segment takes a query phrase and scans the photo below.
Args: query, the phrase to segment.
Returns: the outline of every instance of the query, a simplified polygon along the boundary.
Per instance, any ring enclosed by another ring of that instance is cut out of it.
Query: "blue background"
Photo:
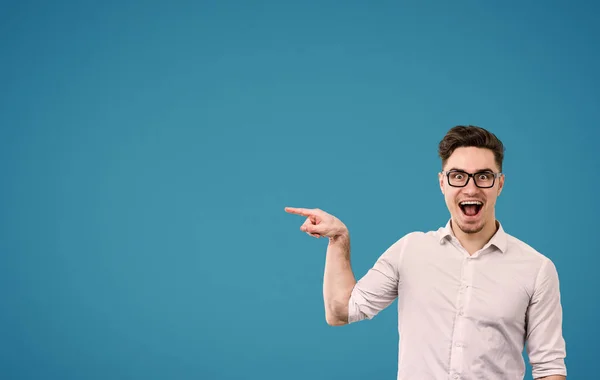
[[[179,2],[155,1],[3,2],[0,8],[0,302],[0,376],[5,379],[394,379],[397,366],[396,303],[371,321],[336,329],[325,324],[322,300],[322,279],[326,244],[299,231],[303,218],[284,213],[284,206],[319,207],[341,218],[351,229],[354,273],[360,278],[387,247],[409,231],[438,229],[449,217],[437,184],[437,144],[447,130],[456,124],[476,124],[495,132],[506,145],[506,186],[497,206],[497,216],[507,230],[555,261],[561,280],[570,379],[593,378],[597,373],[600,310],[597,237],[600,97],[599,8],[591,2],[509,1],[466,1],[286,2]]]

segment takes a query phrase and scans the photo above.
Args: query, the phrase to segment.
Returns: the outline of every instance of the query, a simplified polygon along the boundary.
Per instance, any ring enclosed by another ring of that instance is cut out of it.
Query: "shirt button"
[[[459,375],[458,374],[454,374],[453,377],[453,379],[459,379]]]

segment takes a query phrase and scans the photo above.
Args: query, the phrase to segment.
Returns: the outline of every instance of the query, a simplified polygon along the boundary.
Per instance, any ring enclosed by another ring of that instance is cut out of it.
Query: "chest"
[[[473,258],[465,255],[451,253],[446,255],[434,254],[427,252],[415,252],[405,258],[401,268],[399,287],[399,301],[413,312],[425,312],[446,314],[448,318],[455,316],[464,316],[485,323],[493,324],[498,322],[518,326],[524,325],[527,310],[532,292],[534,275],[530,273],[529,269],[508,257],[503,257],[499,252]]]

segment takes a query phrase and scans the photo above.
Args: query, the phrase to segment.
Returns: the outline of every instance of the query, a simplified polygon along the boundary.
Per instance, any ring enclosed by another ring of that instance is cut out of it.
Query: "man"
[[[408,233],[384,252],[364,277],[356,282],[350,263],[350,239],[348,229],[339,219],[321,210],[286,207],[287,212],[308,217],[300,229],[314,237],[328,237],[323,291],[327,324],[337,326],[372,318],[398,298],[399,359],[397,379],[402,380],[481,379],[524,379],[525,369],[522,353],[526,346],[534,378],[550,380],[566,379],[565,355],[566,350],[562,332],[562,311],[557,270],[552,261],[518,239],[506,233],[495,215],[495,203],[503,188],[505,180],[502,170],[504,146],[496,136],[483,128],[472,126],[458,126],[451,129],[439,144],[439,154],[442,161],[442,170],[439,174],[439,185],[451,216],[446,225],[435,231]]]

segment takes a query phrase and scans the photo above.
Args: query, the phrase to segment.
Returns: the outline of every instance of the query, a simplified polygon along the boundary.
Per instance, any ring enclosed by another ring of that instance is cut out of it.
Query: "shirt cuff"
[[[564,359],[560,358],[548,362],[540,363],[532,365],[532,377],[535,379],[554,375],[558,375],[567,376],[567,373],[565,364]]]
[[[348,324],[363,320],[367,318],[365,314],[360,311],[356,297],[356,287],[352,292],[348,302]]]

